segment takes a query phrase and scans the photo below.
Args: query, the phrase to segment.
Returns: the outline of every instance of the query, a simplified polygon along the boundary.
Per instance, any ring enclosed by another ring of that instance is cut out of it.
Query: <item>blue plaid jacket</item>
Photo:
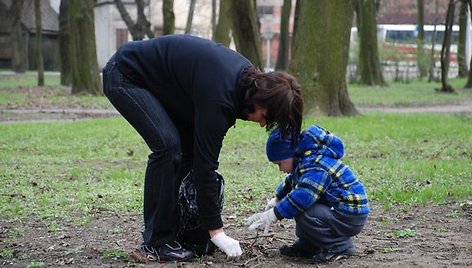
[[[368,214],[370,210],[365,189],[361,181],[359,181],[349,167],[342,163],[341,159],[344,154],[344,147],[343,143],[339,138],[328,131],[314,124],[300,134],[298,145],[296,149],[294,162],[296,165],[293,172],[287,176],[277,189],[276,196],[280,200],[274,210],[277,217],[290,219],[297,216],[317,202],[328,205],[334,209],[343,212],[351,214]]]

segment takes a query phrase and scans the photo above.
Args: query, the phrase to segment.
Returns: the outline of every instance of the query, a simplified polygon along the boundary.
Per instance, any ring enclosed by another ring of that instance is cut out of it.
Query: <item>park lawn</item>
[[[68,221],[78,224],[86,224],[92,215],[102,210],[121,212],[141,212],[142,203],[143,177],[148,151],[144,143],[123,118],[112,118],[69,122],[0,124],[0,214],[4,220],[16,221],[28,217],[49,220],[51,229],[57,228],[56,221]],[[342,138],[345,143],[345,161],[366,185],[370,199],[387,208],[404,208],[414,204],[422,204],[430,202],[465,201],[472,196],[472,122],[469,118],[456,115],[432,114],[402,114],[370,113],[363,116],[348,118],[316,118],[305,119],[305,126],[316,123],[327,128]],[[225,213],[232,215],[245,215],[249,212],[259,210],[272,195],[275,188],[283,178],[276,166],[267,162],[265,155],[266,132],[254,123],[239,121],[228,133],[221,153],[219,170],[226,179],[225,204]]]
[[[29,72],[25,74],[7,75],[0,75],[0,106],[18,107],[31,106],[40,106],[46,103],[51,103],[62,108],[72,107],[76,108],[80,107],[90,109],[104,108],[105,109],[112,109],[111,105],[104,95],[98,97],[82,95],[70,95],[70,88],[66,87],[60,86],[60,76],[56,74],[46,73],[45,78],[46,89],[39,89],[35,88],[37,81],[36,72]],[[457,90],[457,94],[451,94],[437,93],[434,88],[439,88],[441,84],[437,82],[430,83],[425,80],[412,79],[409,83],[388,81],[388,87],[367,87],[354,84],[348,84],[348,91],[352,101],[359,106],[404,106],[427,105],[454,103],[466,101],[472,101],[472,89],[463,89],[467,79],[450,79],[450,83]]]
[[[0,89],[8,88],[25,87],[32,87],[37,85],[38,78],[37,77],[37,72],[33,71],[29,71],[21,74],[14,74],[16,73],[8,74],[4,74],[0,75]],[[44,76],[45,80],[45,86],[56,87],[60,87],[60,77],[59,73],[46,72]],[[10,70],[0,70],[1,71],[6,72],[6,71],[10,72]]]
[[[24,74],[0,75],[0,106],[28,108],[68,108],[99,109],[112,109],[112,106],[106,97],[102,96],[80,95],[70,95],[70,87],[60,86],[60,74],[50,73],[45,74],[45,87],[37,87],[37,74],[34,72],[28,72]]]
[[[403,106],[434,105],[456,103],[472,100],[472,89],[465,89],[463,88],[466,83],[466,79],[450,79],[450,84],[455,88],[457,93],[453,94],[447,93],[439,93],[434,89],[442,87],[439,82],[431,82],[416,80],[412,80],[408,83],[400,82],[395,82],[389,81],[387,87],[367,87],[355,84],[348,84],[348,91],[351,99],[356,105],[363,106]]]

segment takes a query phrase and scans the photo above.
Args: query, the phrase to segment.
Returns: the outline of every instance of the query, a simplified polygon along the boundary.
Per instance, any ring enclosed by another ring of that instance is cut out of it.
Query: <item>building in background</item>
[[[115,51],[124,43],[132,39],[125,23],[121,18],[121,16],[113,0],[97,0],[95,7],[95,26],[98,62],[100,67],[103,67]],[[192,22],[192,28],[190,34],[211,39],[212,34],[211,29],[211,0],[204,0],[200,1],[196,1],[196,5]],[[146,0],[145,14],[151,23],[151,28],[156,36],[162,35],[163,16],[162,13],[162,0]],[[184,33],[190,4],[190,0],[174,0],[175,26],[175,34]],[[136,21],[137,14],[134,0],[123,0],[127,10],[133,21]]]
[[[283,0],[257,0],[257,15],[260,23],[260,27],[262,42],[262,53],[263,61],[265,64],[265,70],[273,70],[275,67],[278,54],[280,39],[280,31]],[[289,23],[289,41],[292,38],[293,26],[296,0],[292,1],[291,13]],[[289,42],[289,48],[291,43]]]
[[[97,53],[99,67],[103,67],[112,54],[124,43],[131,40],[131,36],[113,0],[96,0],[94,11]],[[403,39],[415,46],[416,8],[416,1],[406,0],[382,0],[377,17],[380,42],[393,41]],[[262,54],[265,69],[270,70],[275,66],[279,47],[281,15],[283,0],[257,0],[257,15],[259,20],[262,43]],[[44,1],[42,9],[44,50],[45,54],[45,69],[50,70],[58,70],[59,55],[58,42],[58,15],[61,0]],[[7,68],[11,67],[10,50],[11,15],[8,10],[13,0],[0,0],[0,68]],[[197,0],[190,34],[210,39],[212,35],[211,17],[212,13],[212,0]],[[35,29],[33,0],[26,0],[22,22],[23,30],[28,42],[29,68],[34,69],[36,64],[32,52],[34,41]],[[437,0],[439,1],[425,1],[425,25],[443,24],[448,0]],[[162,0],[146,0],[145,13],[152,26],[152,30],[157,37],[162,34],[163,17],[162,12]],[[175,26],[175,33],[184,33],[185,26],[187,21],[190,0],[174,0]],[[122,0],[132,19],[136,20],[136,8],[134,0]],[[472,48],[472,32],[469,15],[468,39],[466,53],[466,57],[470,60]],[[289,24],[289,37],[291,41],[292,35],[296,0],[292,0],[291,14]],[[435,3],[438,2],[438,12],[436,13]],[[215,8],[219,8],[219,1],[217,0]],[[436,48],[440,48],[442,43],[438,42]]]
[[[45,70],[59,70],[59,52],[58,33],[59,27],[58,18],[58,14],[51,6],[48,1],[41,1],[42,21],[42,26],[43,58]],[[21,18],[21,27],[22,35],[25,41],[25,47],[26,65],[28,69],[36,69],[36,30],[35,14],[34,5],[34,1],[24,1]],[[13,18],[10,9],[13,0],[0,0],[0,68],[7,69],[11,69],[12,65],[12,45],[11,41],[12,23]]]

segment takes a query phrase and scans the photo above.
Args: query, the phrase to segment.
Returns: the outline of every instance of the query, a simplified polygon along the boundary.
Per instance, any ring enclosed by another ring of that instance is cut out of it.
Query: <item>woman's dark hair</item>
[[[266,128],[267,131],[278,128],[284,138],[291,138],[292,144],[296,144],[301,128],[303,113],[303,102],[301,92],[301,88],[295,77],[287,73],[277,71],[264,73],[251,66],[243,74],[240,85],[246,88],[245,95],[245,114],[254,112],[256,104],[267,109],[266,119],[267,123]]]

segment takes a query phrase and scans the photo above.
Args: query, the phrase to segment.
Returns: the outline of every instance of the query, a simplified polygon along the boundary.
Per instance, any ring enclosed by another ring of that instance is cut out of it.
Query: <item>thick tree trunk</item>
[[[191,31],[192,24],[193,20],[194,11],[195,11],[196,0],[191,0],[189,9],[187,19],[185,30],[185,34],[189,34]]]
[[[60,7],[59,18],[59,39],[60,61],[60,77],[61,85],[70,86],[72,82],[71,64],[71,60],[70,56],[71,54],[71,50],[70,43],[71,45],[70,36],[70,14],[69,16],[70,8],[70,1],[61,1]]]
[[[232,23],[231,18],[230,8],[231,6],[231,0],[220,0],[218,20],[215,31],[213,34],[213,40],[226,46],[229,47],[230,42],[231,40],[230,36],[231,24]]]
[[[417,21],[418,26],[417,47],[417,66],[419,73],[419,77],[422,78],[426,77],[428,72],[428,68],[429,66],[428,61],[429,61],[424,48],[424,0],[417,0],[417,6],[418,14]]]
[[[289,62],[289,43],[290,45],[289,38],[289,23],[291,10],[292,2],[291,0],[284,0],[282,10],[280,28],[280,33],[278,53],[277,61],[275,69],[278,70],[286,70],[288,66]]]
[[[452,33],[452,29],[454,21],[455,0],[450,0],[448,6],[444,34],[441,52],[441,78],[442,88],[436,90],[442,92],[455,92],[454,88],[448,83],[448,79],[450,60],[450,49]]]
[[[458,77],[462,78],[467,77],[468,72],[466,58],[466,38],[467,32],[466,34],[467,25],[468,5],[466,0],[461,0],[460,3],[459,24],[458,47],[457,55],[459,71],[458,69]]]
[[[232,13],[233,38],[234,38],[237,50],[251,61],[257,68],[262,69],[262,63],[261,38],[258,25],[257,24],[256,11],[256,7],[254,2],[250,0],[231,1],[232,7],[231,9]]]
[[[11,39],[12,61],[12,69],[17,73],[22,73],[26,72],[27,66],[27,61],[25,39],[23,36],[23,31],[21,21],[21,17],[23,6],[23,0],[12,1],[11,11],[12,15],[12,26]]]
[[[174,0],[163,0],[162,10],[163,12],[163,35],[166,35],[173,34],[175,30],[175,20],[174,7],[173,9],[174,4]]]
[[[360,84],[372,86],[378,85],[385,86],[386,84],[384,80],[380,65],[377,35],[377,25],[375,15],[376,13],[374,0],[365,0],[361,1],[360,10],[358,18],[361,26],[359,30],[360,36],[359,62],[360,72]]]
[[[346,72],[349,54],[350,32],[354,9],[354,2],[343,0],[330,0],[308,1],[299,0],[297,8],[298,17],[292,51],[292,58],[289,69],[292,73],[296,75],[303,89],[304,101],[307,113],[319,113],[331,116],[350,116],[360,114],[349,98],[346,83]]]
[[[35,12],[36,35],[36,48],[37,68],[37,72],[38,76],[37,85],[40,86],[44,86],[44,66],[43,62],[42,43],[42,28],[41,7],[41,1],[43,0],[34,0]]]
[[[100,95],[102,94],[101,85],[99,78],[99,71],[97,59],[95,38],[94,21],[94,12],[93,8],[95,0],[68,0],[70,3],[70,31],[71,51],[70,51],[72,75],[72,94],[83,94]]]

